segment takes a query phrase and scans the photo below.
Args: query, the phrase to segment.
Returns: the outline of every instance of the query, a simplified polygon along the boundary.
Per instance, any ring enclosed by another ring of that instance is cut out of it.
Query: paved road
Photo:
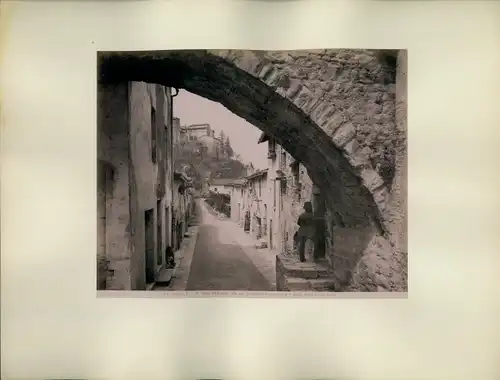
[[[240,246],[236,244],[229,244],[226,242],[221,242],[220,235],[225,236],[224,231],[220,231],[220,225],[216,224],[208,224],[204,220],[199,228],[198,235],[187,283],[187,291],[201,290],[228,291],[237,290],[260,291],[272,291],[271,286],[267,280],[255,266]]]

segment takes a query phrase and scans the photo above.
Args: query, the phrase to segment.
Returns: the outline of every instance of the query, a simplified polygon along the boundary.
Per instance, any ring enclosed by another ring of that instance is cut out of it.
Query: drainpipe
[[[177,88],[170,88],[175,90],[175,94],[172,94],[172,91],[170,91],[170,107],[169,111],[170,115],[169,141],[171,142],[170,157],[170,168],[171,166],[170,175],[170,188],[171,192],[170,203],[170,221],[171,225],[170,232],[170,244],[173,248],[174,244],[174,235],[177,237],[177,234],[173,234],[176,227],[173,222],[174,208],[174,193],[173,189],[174,179],[174,169],[175,161],[173,139],[173,129],[174,125],[173,106],[173,99],[178,95],[179,91]]]

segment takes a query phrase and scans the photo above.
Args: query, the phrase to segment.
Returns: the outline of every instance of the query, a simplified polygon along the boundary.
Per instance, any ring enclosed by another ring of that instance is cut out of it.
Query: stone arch
[[[386,216],[391,182],[391,150],[398,137],[395,116],[395,87],[396,51],[342,50],[286,51],[196,50],[141,52],[99,52],[98,77],[101,82],[139,81],[180,88],[217,102],[273,137],[296,159],[303,163],[314,183],[321,189],[327,208],[341,215],[344,223],[350,227],[368,227],[373,235],[373,227],[383,236],[390,230]],[[363,245],[367,245],[368,236]]]

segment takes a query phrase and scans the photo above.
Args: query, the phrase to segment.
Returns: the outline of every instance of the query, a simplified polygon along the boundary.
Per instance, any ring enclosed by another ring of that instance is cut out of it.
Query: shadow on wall
[[[371,227],[349,227],[331,226],[327,227],[326,246],[327,257],[332,268],[337,287],[336,291],[374,292],[378,291],[407,292],[407,254],[395,252],[390,242],[379,234]]]
[[[339,287],[336,291],[347,291],[351,288],[356,290],[369,291],[376,291],[376,287],[372,289],[371,287],[366,288],[364,284],[366,279],[362,275],[363,285],[360,285],[355,277],[359,275],[359,266],[361,265],[362,257],[365,255],[371,240],[374,238],[375,234],[373,229],[369,227],[364,227],[352,228],[336,226],[328,230],[326,241],[326,249],[328,258],[333,269],[335,279]]]

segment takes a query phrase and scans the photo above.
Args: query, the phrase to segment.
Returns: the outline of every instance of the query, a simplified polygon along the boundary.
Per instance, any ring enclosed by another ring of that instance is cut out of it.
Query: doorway
[[[269,225],[269,246],[271,250],[274,248],[273,245],[273,223],[272,225],[273,220],[271,219],[270,218]]]
[[[145,272],[146,276],[146,284],[150,284],[154,282],[155,278],[155,259],[154,224],[154,209],[150,209],[145,211],[144,217],[145,223],[145,250],[146,268]]]
[[[263,229],[262,234],[263,236],[267,236],[267,217],[268,219],[267,205],[264,205],[264,210],[263,225]]]
[[[161,200],[157,200],[157,216],[156,223],[157,227],[156,246],[156,263],[157,267],[161,267],[163,263],[162,241],[162,236],[163,232],[162,225],[162,215]]]
[[[172,242],[171,237],[171,230],[169,225],[170,217],[170,209],[171,208],[167,207],[165,209],[165,223],[164,227],[165,235],[165,246],[171,246]]]
[[[106,162],[99,160],[97,170],[97,232],[97,290],[105,290],[107,286],[109,271],[107,255],[107,206],[112,196],[113,167]]]

